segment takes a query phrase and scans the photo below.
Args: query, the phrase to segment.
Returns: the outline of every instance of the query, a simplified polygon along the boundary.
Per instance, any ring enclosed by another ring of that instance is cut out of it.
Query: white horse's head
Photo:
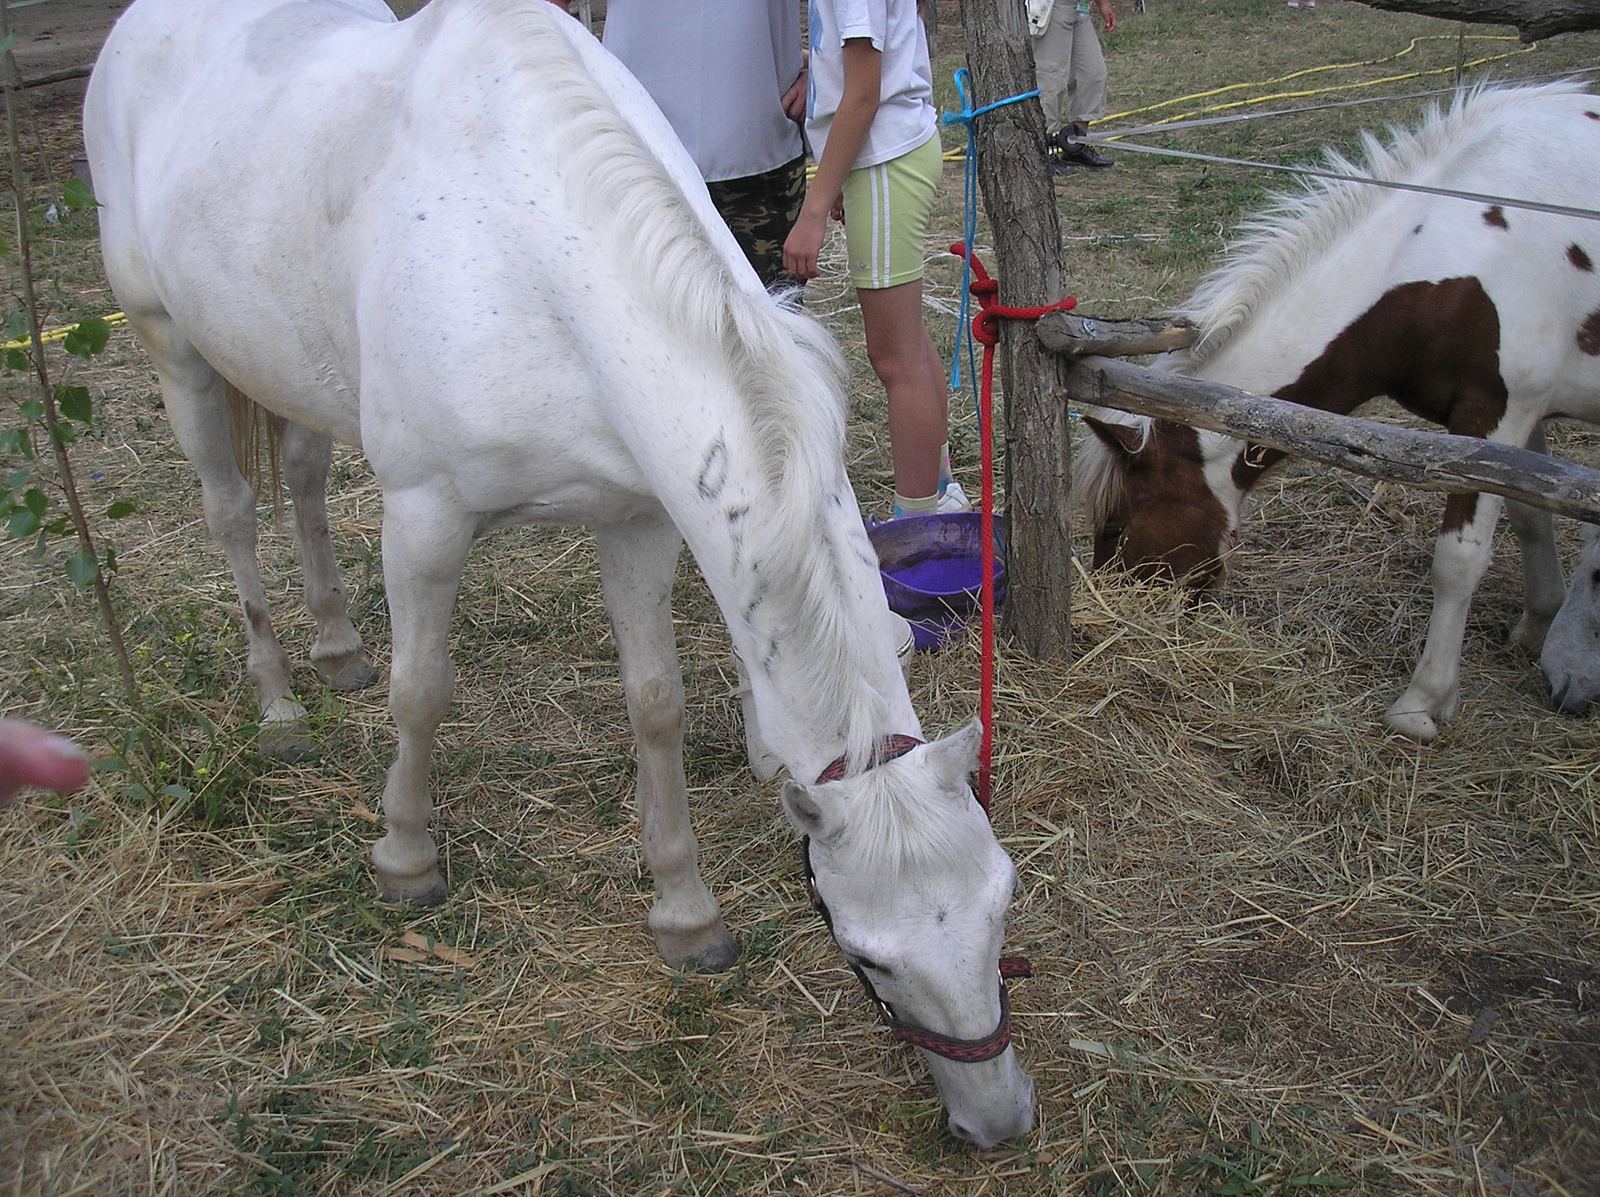
[[[1574,573],[1566,600],[1550,626],[1543,645],[1540,663],[1551,690],[1552,700],[1558,710],[1569,713],[1580,713],[1600,698],[1600,527],[1591,525],[1587,530],[1584,550]]]
[[[785,783],[781,801],[792,824],[806,838],[815,896],[841,950],[901,1030],[895,1033],[921,1049],[949,1112],[949,1128],[957,1137],[985,1147],[1032,1130],[1033,1082],[1019,1067],[1009,1043],[1009,1014],[998,969],[1007,911],[1018,887],[1018,872],[995,836],[966,779],[976,764],[982,725],[975,723],[948,738],[919,746],[862,774],[817,784]]]

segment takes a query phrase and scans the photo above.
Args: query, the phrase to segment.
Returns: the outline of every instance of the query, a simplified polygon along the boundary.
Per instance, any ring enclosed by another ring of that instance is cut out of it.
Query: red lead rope
[[[992,768],[994,685],[994,567],[995,563],[992,410],[993,359],[1002,319],[1035,320],[1052,311],[1068,311],[1077,305],[1073,296],[1046,306],[1021,308],[998,304],[999,281],[989,275],[975,254],[969,255],[964,243],[951,245],[950,253],[967,259],[973,276],[968,288],[981,307],[971,323],[974,337],[984,346],[979,403],[981,480],[980,484],[981,590],[981,624],[982,646],[980,693],[980,717],[983,729],[978,772],[977,799],[985,811],[989,813],[992,793]]]

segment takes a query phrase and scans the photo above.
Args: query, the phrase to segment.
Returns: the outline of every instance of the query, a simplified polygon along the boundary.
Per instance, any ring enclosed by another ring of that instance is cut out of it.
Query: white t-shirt
[[[799,127],[782,111],[781,98],[801,71],[801,37],[797,0],[608,0],[603,43],[645,87],[677,133],[708,182],[739,178],[772,170],[804,153]]]
[[[821,160],[830,126],[844,93],[843,46],[846,39],[868,38],[882,54],[880,106],[852,170],[892,160],[922,145],[938,129],[926,37],[915,0],[809,0],[810,76],[807,112],[807,131],[814,155]]]

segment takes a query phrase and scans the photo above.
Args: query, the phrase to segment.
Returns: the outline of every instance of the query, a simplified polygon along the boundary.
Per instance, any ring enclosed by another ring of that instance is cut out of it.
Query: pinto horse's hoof
[[[436,867],[427,872],[413,877],[394,877],[379,871],[374,871],[382,901],[389,904],[433,907],[442,906],[448,895],[447,885]]]
[[[368,662],[365,648],[360,649],[341,666],[336,667],[334,662],[314,663],[322,683],[336,691],[346,692],[364,689],[376,684],[379,677],[378,671]]]

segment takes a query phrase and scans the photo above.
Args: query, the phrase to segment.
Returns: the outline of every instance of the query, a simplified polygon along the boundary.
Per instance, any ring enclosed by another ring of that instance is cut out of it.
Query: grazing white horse
[[[641,87],[576,23],[544,0],[438,0],[399,24],[381,0],[137,0],[110,33],[90,84],[84,116],[109,280],[156,365],[173,431],[201,477],[209,523],[233,565],[266,725],[292,728],[299,713],[256,572],[253,498],[231,455],[224,389],[231,385],[285,421],[289,481],[299,506],[320,663],[334,676],[361,657],[343,603],[320,506],[330,437],[363,449],[384,492],[383,566],[394,640],[389,699],[399,747],[381,800],[388,827],[372,853],[384,897],[431,904],[445,897],[429,823],[428,758],[455,681],[446,639],[464,560],[475,538],[523,521],[593,525],[637,751],[642,848],[658,893],[648,923],[667,962],[725,968],[738,951],[699,872],[681,762],[683,695],[668,598],[685,539],[719,604],[749,675],[766,745],[790,770],[782,805],[803,834],[841,947],[903,1019],[955,1039],[978,1039],[1006,1023],[996,965],[1017,874],[968,787],[978,726],[926,745],[901,672],[877,565],[843,468],[844,363],[819,324],[769,298],[716,214],[692,162]],[[979,1064],[928,1056],[957,1135],[985,1146],[1031,1129],[1032,1085],[1008,1045]],[[917,737],[917,748],[883,763],[877,747],[891,737]]]
[[[1345,414],[1381,394],[1450,431],[1543,450],[1543,420],[1557,415],[1600,423],[1600,221],[1515,207],[1320,179],[1245,225],[1246,236],[1197,290],[1185,312],[1200,328],[1196,345],[1164,359],[1157,368]],[[1218,584],[1250,490],[1284,454],[1168,421],[1107,415],[1096,421],[1075,470],[1075,487],[1096,528],[1095,566],[1116,562],[1143,574],[1167,574],[1199,590]],[[1459,92],[1448,112],[1433,111],[1415,132],[1393,131],[1389,146],[1367,134],[1365,167],[1328,155],[1337,172],[1589,210],[1600,200],[1600,100],[1571,84]],[[1452,495],[1447,499],[1432,570],[1435,602],[1424,649],[1409,686],[1385,714],[1390,728],[1419,741],[1431,741],[1458,707],[1460,656],[1469,603],[1488,564],[1502,499],[1492,495]],[[1550,514],[1512,503],[1509,508],[1525,566],[1525,609],[1512,638],[1537,652],[1565,594]]]

